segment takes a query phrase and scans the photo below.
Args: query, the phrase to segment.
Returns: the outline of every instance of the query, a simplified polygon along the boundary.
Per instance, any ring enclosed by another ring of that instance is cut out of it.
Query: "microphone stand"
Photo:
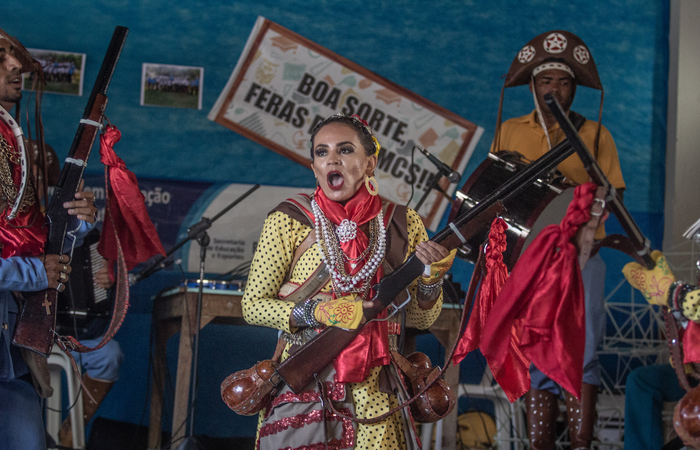
[[[188,229],[188,236],[169,251],[167,255],[154,262],[150,267],[140,273],[141,277],[136,280],[137,281],[151,275],[165,266],[161,262],[168,257],[187,242],[191,240],[195,239],[200,246],[200,257],[199,286],[197,300],[197,312],[194,332],[193,353],[193,363],[190,394],[192,398],[189,431],[187,436],[183,442],[177,447],[177,450],[196,450],[201,448],[197,440],[194,436],[195,410],[198,376],[199,326],[200,328],[204,280],[204,273],[206,250],[210,240],[209,236],[206,230],[210,228],[212,223],[239,203],[254,191],[260,187],[260,184],[256,184],[250,189],[216,215],[211,219],[203,217],[199,222]]]
[[[196,319],[194,332],[193,355],[193,362],[191,378],[190,395],[192,397],[191,404],[189,431],[187,436],[181,444],[177,448],[177,450],[197,450],[203,448],[194,435],[196,398],[197,392],[198,372],[199,331],[201,320],[205,260],[207,247],[210,242],[210,237],[206,231],[202,230],[197,236],[196,240],[200,247],[200,264]]]
[[[424,193],[414,209],[418,212],[429,194],[434,189],[444,196],[448,201],[453,202],[453,199],[439,186],[438,182],[443,176],[447,177],[447,174],[443,172],[442,168],[434,161],[432,159],[428,158],[431,163],[438,169],[436,176],[432,180],[430,184]],[[430,156],[425,150],[421,150],[420,147],[414,146],[414,152],[417,147],[422,153],[426,153],[429,157]],[[460,178],[458,178],[454,183],[458,183]]]
[[[198,234],[202,231],[206,231],[211,225],[215,221],[239,203],[249,195],[260,187],[260,184],[256,184],[211,219],[203,217],[201,221],[189,228],[187,237],[178,243],[171,249],[167,252],[165,256],[159,255],[150,266],[138,273],[128,278],[132,286],[141,280],[150,276],[162,269],[170,265],[163,262],[176,251],[188,242],[197,239]]]
[[[451,202],[453,202],[453,199],[447,195],[447,193],[439,186],[438,181],[445,175],[441,173],[443,172],[438,171],[437,175],[435,176],[417,204],[416,203],[415,211],[418,212],[424,202],[429,194],[434,189],[444,196],[447,199]]]

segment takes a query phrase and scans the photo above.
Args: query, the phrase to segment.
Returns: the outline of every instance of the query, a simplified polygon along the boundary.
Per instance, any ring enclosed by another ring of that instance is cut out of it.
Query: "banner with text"
[[[482,128],[431,102],[287,29],[260,16],[228,82],[208,116],[212,120],[305,166],[310,166],[309,141],[311,131],[319,121],[338,112],[362,117],[371,126],[381,145],[376,175],[382,197],[400,204],[407,204],[417,210],[430,230],[435,230],[457,186],[445,178],[423,153],[413,148],[421,146],[461,175],[483,132]]]

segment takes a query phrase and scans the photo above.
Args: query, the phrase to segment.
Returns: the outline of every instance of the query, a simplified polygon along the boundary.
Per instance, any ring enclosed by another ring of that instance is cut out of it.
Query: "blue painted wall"
[[[311,171],[205,118],[226,82],[259,14],[302,35],[485,128],[484,134],[462,180],[484,159],[493,136],[502,79],[518,49],[534,36],[550,29],[566,29],[580,36],[590,46],[606,91],[603,121],[617,142],[627,187],[625,202],[656,247],[660,247],[663,227],[664,146],[666,133],[666,84],[668,57],[668,5],[666,0],[558,1],[440,1],[424,2],[400,0],[376,2],[291,0],[278,2],[267,0],[243,1],[197,0],[179,3],[162,0],[74,0],[68,3],[45,0],[15,0],[0,3],[0,27],[19,38],[27,47],[87,53],[85,92],[89,92],[115,25],[130,27],[128,40],[109,92],[108,118],[124,133],[116,151],[137,176],[211,182],[257,183],[312,188]],[[238,418],[218,400],[218,382],[232,370],[246,367],[271,353],[275,337],[264,330],[236,330],[213,327],[202,332],[203,357],[229,364],[206,363],[202,376],[197,432],[217,436],[252,435],[255,420]],[[134,309],[118,336],[127,354],[124,375],[98,414],[117,420],[147,423],[146,397],[151,296],[161,288],[178,282],[177,274],[163,273],[144,281],[133,290]],[[204,67],[203,110],[139,107],[141,66],[143,62]],[[46,94],[44,101],[44,118],[47,140],[62,158],[67,154],[87,98]],[[526,87],[508,89],[505,96],[504,118],[521,115],[532,110],[532,100]],[[573,108],[592,119],[597,117],[599,92],[580,87]],[[614,286],[620,277],[619,270],[626,258],[610,255],[608,284]],[[465,289],[472,267],[459,261],[453,271]],[[258,356],[236,350],[256,340],[263,340]],[[96,157],[86,169],[93,174],[103,172]]]

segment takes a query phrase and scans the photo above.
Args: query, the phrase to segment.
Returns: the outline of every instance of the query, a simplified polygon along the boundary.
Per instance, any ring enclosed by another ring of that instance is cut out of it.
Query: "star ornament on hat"
[[[603,89],[594,60],[585,43],[577,36],[567,31],[561,30],[556,30],[540,34],[527,43],[518,53],[513,61],[507,74],[504,87],[511,87],[526,85],[530,82],[531,77],[542,71],[554,68],[568,72],[573,76],[577,84],[599,90]]]
[[[503,150],[500,146],[500,131],[502,122],[503,104],[505,88],[527,85],[534,81],[534,77],[541,72],[552,69],[561,70],[570,74],[574,81],[574,94],[576,86],[581,85],[602,91],[598,115],[598,128],[595,139],[593,153],[597,154],[601,130],[604,90],[593,58],[586,44],[577,36],[570,32],[562,30],[553,30],[541,34],[532,39],[518,51],[506,75],[499,102],[494,145],[496,151]],[[534,90],[533,95],[540,120],[542,116]],[[547,138],[549,143],[549,134]]]

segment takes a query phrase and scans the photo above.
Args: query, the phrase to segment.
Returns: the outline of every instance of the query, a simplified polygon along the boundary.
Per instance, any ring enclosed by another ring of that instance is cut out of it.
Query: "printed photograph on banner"
[[[46,83],[44,88],[44,92],[79,96],[83,95],[83,83],[86,54],[39,49],[27,49],[34,59],[38,61],[41,65],[43,70]],[[31,90],[34,82],[35,72],[23,74],[23,90]]]
[[[154,106],[198,109],[202,109],[202,86],[204,69],[200,67],[170,65],[150,63],[142,63],[142,70],[141,93],[140,102],[141,106]]]
[[[380,195],[387,200],[410,206],[417,210],[430,230],[436,229],[464,170],[483,132],[483,128],[363,67],[263,17],[259,17],[228,82],[208,116],[212,120],[306,167],[310,164],[309,139],[314,126],[323,119],[338,112],[359,116],[369,123],[381,146],[376,173]],[[445,175],[446,167],[454,171],[448,179]],[[443,163],[441,172],[436,163]]]

